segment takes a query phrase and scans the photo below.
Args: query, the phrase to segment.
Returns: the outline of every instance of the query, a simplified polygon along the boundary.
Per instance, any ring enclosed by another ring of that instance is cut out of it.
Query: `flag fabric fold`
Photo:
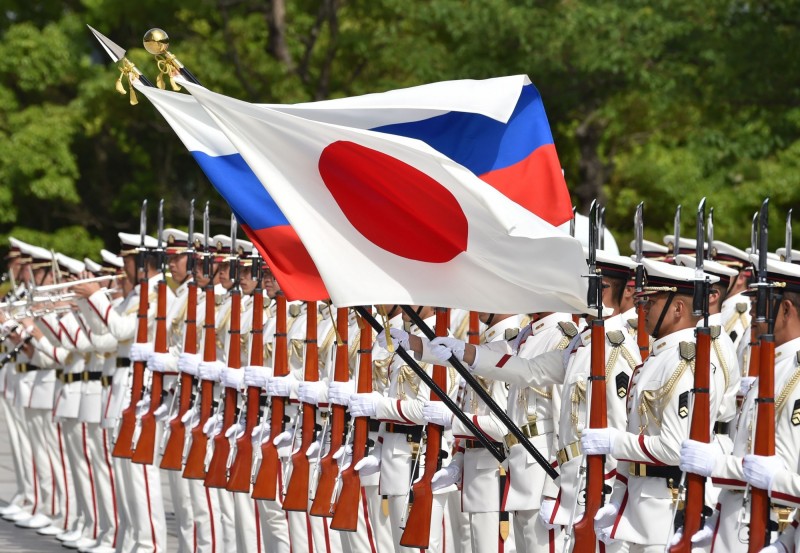
[[[384,121],[377,127],[360,128],[310,119],[287,106],[277,109],[235,100],[189,83],[183,83],[221,129],[303,243],[314,262],[335,304],[342,306],[382,303],[435,305],[491,312],[585,311],[585,262],[580,244],[542,218],[531,208],[491,183],[485,175],[517,165],[527,149],[541,150],[542,136],[535,137],[515,156],[499,156],[510,152],[508,129],[493,135],[484,129],[472,142],[472,148],[494,142],[494,154],[462,157],[471,143],[466,139],[449,151],[429,137],[445,135],[453,123],[451,110],[421,120],[427,127],[440,125],[437,132],[386,131],[388,127],[415,124]],[[505,125],[518,113],[541,105],[538,93],[520,109],[520,98],[536,90],[523,84]],[[488,142],[480,143],[481,136],[496,136]],[[475,121],[460,128],[465,133]]]

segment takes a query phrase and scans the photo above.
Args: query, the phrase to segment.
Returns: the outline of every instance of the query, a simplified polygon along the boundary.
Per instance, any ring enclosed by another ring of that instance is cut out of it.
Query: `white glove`
[[[181,418],[182,423],[189,428],[194,428],[199,422],[199,411],[196,406],[188,409]]]
[[[547,498],[543,498],[540,505],[539,516],[543,524],[548,530],[552,530],[558,528],[558,525],[550,523],[550,521],[552,518],[556,503],[555,499]]]
[[[201,379],[216,382],[218,383],[223,370],[227,366],[223,363],[218,361],[212,361],[208,362],[202,361],[198,366],[198,374]]]
[[[207,436],[209,438],[213,438],[222,431],[223,418],[221,414],[217,414],[211,416],[206,422],[203,427],[203,431]]]
[[[304,381],[299,383],[298,390],[298,396],[301,402],[308,404],[315,405],[325,400],[325,395],[326,387],[325,383],[320,381],[308,382]]]
[[[178,367],[179,371],[196,377],[198,374],[198,368],[202,358],[200,354],[180,353],[178,360]]]
[[[316,439],[310,445],[306,452],[306,457],[311,458],[318,454],[318,453],[322,447],[323,440],[325,439],[325,433],[319,431]]]
[[[129,356],[130,359],[135,362],[147,362],[150,356],[153,352],[153,343],[149,342],[143,343],[135,343],[131,344]]]
[[[463,341],[456,338],[444,336],[435,338],[430,342],[430,351],[438,360],[444,364],[446,363],[453,354],[459,361],[463,361],[463,359],[466,343]]]
[[[705,443],[692,440],[684,440],[681,447],[679,467],[682,471],[700,475],[706,477],[710,477],[718,463],[722,461],[722,455],[719,447],[712,443]]]
[[[350,403],[350,412],[352,417],[373,417],[376,415],[378,403],[383,397],[379,392],[371,392],[370,393],[354,394],[351,396]]]
[[[136,417],[140,418],[148,412],[150,407],[150,396],[145,394],[145,397],[136,403]]]
[[[352,381],[342,382],[334,381],[330,383],[328,391],[328,398],[330,403],[341,405],[348,407],[350,403],[350,398],[355,392],[355,385]]]
[[[253,387],[266,388],[267,380],[269,377],[271,372],[268,368],[261,366],[248,365],[248,366],[243,367],[244,380],[244,384],[249,387]]]
[[[240,422],[236,422],[230,426],[225,432],[225,437],[228,438],[235,437],[234,439],[238,440],[242,436],[244,435],[245,427]]]
[[[695,533],[690,540],[692,544],[692,549],[697,548],[705,548],[710,545],[714,536],[714,529],[717,524],[717,519],[720,512],[715,510],[712,516],[705,519],[704,526]]]
[[[432,477],[431,486],[432,490],[435,491],[454,485],[459,485],[462,480],[462,468],[456,464],[452,463],[436,472]]]
[[[158,406],[154,412],[155,419],[158,421],[162,421],[166,420],[169,414],[169,409],[166,404],[162,403],[162,404]]]
[[[349,444],[339,448],[333,455],[333,459],[339,462],[339,466],[343,469],[347,467],[351,464],[352,458],[352,445]],[[339,459],[343,459],[340,462]]]
[[[610,501],[598,510],[594,518],[594,524],[597,537],[606,544],[608,544],[614,541],[610,535],[617,517],[619,510],[619,505]]]
[[[406,350],[409,350],[409,333],[404,330],[392,327],[389,328],[392,341],[392,345],[396,347],[399,346]],[[387,349],[387,342],[384,328],[377,336],[377,342],[383,349]]]
[[[167,372],[169,363],[172,357],[171,353],[157,353],[153,352],[148,358],[147,363],[147,368],[153,372]]]
[[[290,397],[293,391],[296,394],[299,382],[291,373],[285,376],[279,377],[272,376],[268,379],[266,388],[269,395],[283,397]]]
[[[605,455],[610,454],[620,431],[615,428],[608,427],[599,429],[587,428],[583,429],[581,437],[581,444],[584,454],[592,455]]]
[[[293,427],[289,426],[284,431],[277,435],[273,441],[273,444],[277,447],[283,447],[292,443],[294,434],[294,430]]]
[[[374,448],[370,454],[364,457],[355,465],[354,469],[359,472],[359,476],[363,477],[371,475],[379,472],[381,464],[381,446],[379,445]]]
[[[770,490],[772,482],[778,472],[787,470],[781,458],[775,455],[771,456],[746,455],[743,460],[743,467],[744,477],[746,481],[756,488],[764,490]]]
[[[740,381],[740,387],[738,395],[742,397],[746,396],[753,385],[757,381],[757,377],[743,376]]]
[[[229,367],[224,367],[221,372],[220,382],[227,388],[231,388],[237,390],[242,390],[243,388],[244,371],[240,369],[236,369]]]
[[[453,417],[453,413],[447,408],[443,402],[439,401],[426,401],[423,407],[422,416],[426,421],[443,427],[446,429],[452,428]]]

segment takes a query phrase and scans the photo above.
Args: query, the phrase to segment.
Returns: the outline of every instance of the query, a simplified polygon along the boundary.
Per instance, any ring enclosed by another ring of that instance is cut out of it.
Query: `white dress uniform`
[[[386,394],[377,406],[376,418],[383,423],[378,440],[380,447],[380,495],[387,496],[393,538],[396,553],[412,551],[400,545],[402,534],[401,521],[407,509],[406,501],[408,496],[415,456],[413,451],[420,451],[419,474],[424,470],[424,447],[419,448],[419,441],[425,420],[422,414],[424,402],[430,398],[430,389],[422,383],[413,371],[399,356],[395,356],[390,366],[390,382]],[[433,491],[434,499],[431,521],[429,551],[434,552],[444,551],[445,543],[453,540],[452,536],[445,536],[444,529],[447,525],[445,521],[448,488]],[[457,398],[458,387],[455,369],[447,367],[447,393],[453,399]],[[424,321],[431,329],[435,322],[435,315]],[[444,434],[441,449],[451,450]],[[431,375],[433,366],[421,365]],[[420,333],[416,327],[412,326],[411,333]]]
[[[157,466],[133,464],[130,459],[121,459],[121,468],[117,486],[123,489],[121,496],[126,497],[133,533],[133,543],[117,543],[117,551],[153,552],[166,550],[166,529],[164,508],[161,493],[160,471]],[[114,307],[103,291],[94,292],[87,300],[94,315],[86,321],[91,325],[104,325],[112,336],[117,339],[119,346],[117,353],[118,365],[114,378],[107,416],[118,420],[130,400],[130,377],[132,370],[130,363],[130,349],[138,331],[137,314],[139,303],[139,286],[136,286],[118,306]],[[155,316],[157,304],[157,285],[163,276],[156,274],[148,279],[148,340],[152,342],[155,332]],[[139,237],[135,235],[124,235],[130,237],[127,244],[138,244]],[[169,288],[167,292],[169,306],[175,297]],[[152,237],[148,247],[153,243]]]
[[[723,489],[718,498],[719,521],[714,534],[714,547],[730,553],[748,551],[747,528],[750,510],[744,507],[744,493],[746,485],[741,462],[743,457],[752,452],[756,421],[758,385],[756,380],[746,394],[737,423],[732,452],[724,457],[724,463],[717,463],[712,476],[712,482]],[[792,421],[794,407],[792,397],[800,398],[800,392],[796,385],[799,377],[797,352],[800,348],[800,337],[777,347],[775,353],[775,368],[776,454],[781,456],[788,467],[796,467],[798,460],[797,452],[800,447],[800,434]]]
[[[555,531],[545,527],[539,517],[539,510],[548,477],[544,471],[519,443],[509,447],[509,474],[510,484],[505,503],[505,509],[512,511],[517,552],[534,553],[548,551],[555,538]],[[534,387],[512,383],[509,388],[508,411],[509,417],[520,427],[527,427],[533,444],[551,461],[555,460],[555,453],[558,449],[553,420],[560,412],[560,386],[554,385]],[[516,352],[518,356],[528,359],[555,349],[564,349],[578,332],[569,314],[553,313],[532,322],[521,334]]]

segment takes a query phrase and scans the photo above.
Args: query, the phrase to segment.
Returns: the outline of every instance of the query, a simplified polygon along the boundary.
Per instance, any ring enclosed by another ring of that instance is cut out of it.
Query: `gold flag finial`
[[[175,82],[174,78],[180,71],[182,65],[174,55],[169,52],[169,36],[163,29],[157,28],[152,28],[146,32],[143,38],[143,45],[146,51],[155,56],[159,73],[155,83],[159,89],[165,89],[164,77],[168,77],[172,91],[178,91],[182,88]]]
[[[123,78],[127,77],[130,91],[130,105],[138,105],[138,99],[133,84],[133,80],[138,78],[139,74],[134,64],[124,57],[120,62],[120,75],[116,82],[116,89],[120,94],[125,95],[127,92],[122,82]]]

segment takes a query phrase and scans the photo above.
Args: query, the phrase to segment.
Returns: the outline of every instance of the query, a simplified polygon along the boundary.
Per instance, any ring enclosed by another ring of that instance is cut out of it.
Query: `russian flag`
[[[290,224],[275,202],[236,149],[203,108],[190,96],[147,87],[135,82],[137,90],[147,97],[164,117],[196,160],[215,188],[230,206],[243,230],[266,261],[289,300],[326,300],[329,295],[314,263],[294,228]]]

